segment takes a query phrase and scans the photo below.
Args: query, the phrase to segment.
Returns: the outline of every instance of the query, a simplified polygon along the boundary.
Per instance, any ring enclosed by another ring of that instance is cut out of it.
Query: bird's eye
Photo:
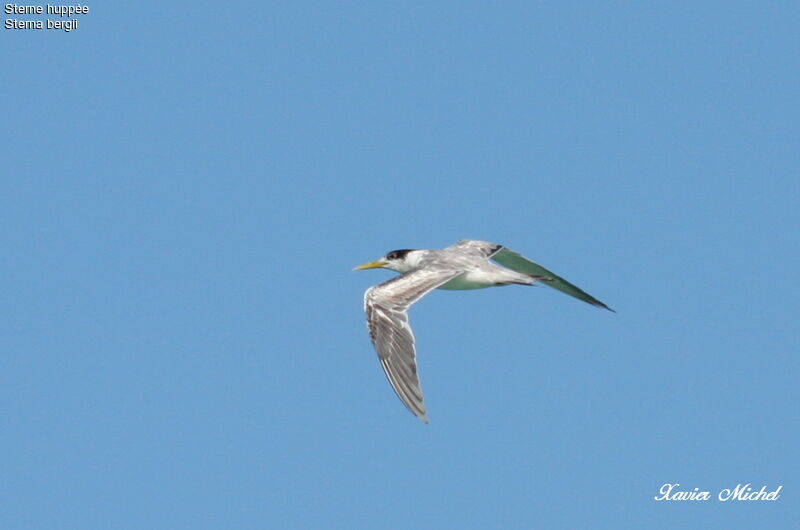
[[[388,260],[393,260],[398,259],[398,253],[394,251],[388,254],[387,257]]]

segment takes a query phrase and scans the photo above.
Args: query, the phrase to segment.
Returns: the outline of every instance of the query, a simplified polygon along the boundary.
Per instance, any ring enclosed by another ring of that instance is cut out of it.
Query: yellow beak
[[[385,266],[385,262],[381,260],[377,260],[360,265],[354,268],[353,271],[370,269],[377,268],[381,268]]]

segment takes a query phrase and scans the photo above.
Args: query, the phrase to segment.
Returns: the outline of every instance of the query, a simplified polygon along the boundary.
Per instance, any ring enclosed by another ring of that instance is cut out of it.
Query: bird
[[[379,259],[355,267],[353,271],[380,268],[385,268],[401,274],[367,289],[364,295],[364,307],[369,335],[386,376],[394,391],[409,411],[424,422],[428,423],[427,413],[417,371],[415,341],[407,313],[410,306],[434,289],[451,290],[466,290],[511,285],[533,285],[539,283],[553,288],[594,306],[614,312],[610,307],[561,277],[502,245],[481,240],[461,240],[453,245],[440,250],[410,249],[392,250]]]

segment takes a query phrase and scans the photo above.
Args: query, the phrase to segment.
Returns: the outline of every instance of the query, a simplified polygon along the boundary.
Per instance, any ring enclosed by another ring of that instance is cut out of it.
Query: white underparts
[[[467,272],[451,280],[439,287],[439,289],[450,290],[464,290],[477,289],[512,284],[531,284],[535,280],[529,276],[499,267],[492,267],[489,271],[483,268]]]

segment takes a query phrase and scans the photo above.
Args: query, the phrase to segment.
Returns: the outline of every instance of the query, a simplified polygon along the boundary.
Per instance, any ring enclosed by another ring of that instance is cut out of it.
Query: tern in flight
[[[414,338],[407,316],[408,308],[433,289],[464,290],[516,284],[531,285],[540,282],[597,307],[613,310],[581,289],[539,265],[501,245],[478,240],[461,240],[454,245],[440,250],[403,249],[391,251],[380,259],[358,266],[354,270],[384,268],[399,272],[398,276],[366,290],[364,302],[368,331],[384,371],[394,391],[407,408],[424,422],[428,422],[417,372]]]

